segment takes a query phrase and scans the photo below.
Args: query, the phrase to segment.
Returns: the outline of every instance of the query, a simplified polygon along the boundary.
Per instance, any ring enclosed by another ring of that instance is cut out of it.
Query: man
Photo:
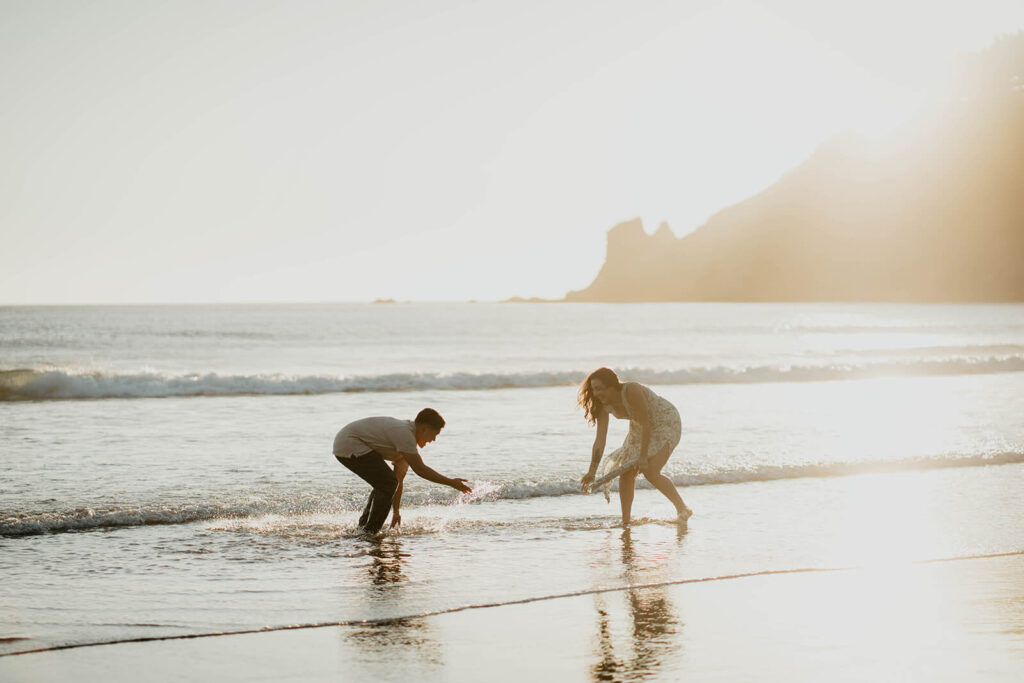
[[[400,507],[404,479],[409,467],[419,476],[433,482],[446,485],[466,494],[472,490],[462,478],[448,478],[425,465],[417,449],[434,441],[445,424],[440,414],[433,409],[425,408],[411,421],[385,417],[369,417],[349,423],[339,431],[334,440],[333,453],[339,462],[373,487],[367,504],[358,522],[360,527],[369,533],[377,533],[382,527],[390,510],[393,506],[392,528],[401,524]],[[386,464],[386,460],[394,462],[393,469]]]

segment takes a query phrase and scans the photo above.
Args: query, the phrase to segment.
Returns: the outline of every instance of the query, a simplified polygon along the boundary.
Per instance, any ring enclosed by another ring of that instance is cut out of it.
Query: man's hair
[[[415,419],[415,423],[429,426],[439,431],[445,426],[445,421],[437,411],[431,408],[425,408],[418,413]]]

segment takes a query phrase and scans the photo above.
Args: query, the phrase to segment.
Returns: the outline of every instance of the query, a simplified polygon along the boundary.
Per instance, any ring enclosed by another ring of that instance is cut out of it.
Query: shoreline
[[[0,671],[8,679],[135,681],[140,671],[162,670],[162,680],[252,680],[258,677],[280,680],[334,680],[340,675],[365,679],[478,680],[481,674],[499,680],[519,680],[527,671],[568,680],[600,679],[603,672],[638,676],[763,679],[766,671],[787,680],[864,680],[885,674],[936,680],[1012,680],[1024,670],[1024,551],[864,567],[783,569],[729,576],[696,578],[610,587],[489,605],[466,605],[433,613],[335,624],[301,625],[207,637],[193,635],[153,642],[132,641],[8,655],[0,658]],[[515,654],[523,647],[533,648],[527,660]],[[902,642],[889,642],[898,631]],[[435,658],[424,656],[436,646]]]

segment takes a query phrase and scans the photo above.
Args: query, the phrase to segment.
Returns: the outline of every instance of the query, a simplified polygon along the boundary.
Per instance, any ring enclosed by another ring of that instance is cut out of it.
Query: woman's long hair
[[[619,387],[621,383],[615,372],[607,367],[601,367],[589,374],[582,383],[578,393],[578,405],[583,408],[588,423],[592,425],[596,422],[597,416],[603,405],[592,389],[590,384],[592,379],[597,379],[609,387]]]

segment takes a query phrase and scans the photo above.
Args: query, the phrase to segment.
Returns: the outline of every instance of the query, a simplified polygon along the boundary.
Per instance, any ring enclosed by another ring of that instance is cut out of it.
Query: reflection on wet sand
[[[365,654],[367,662],[392,661],[398,667],[408,664],[414,666],[430,665],[439,667],[444,665],[443,651],[434,634],[435,628],[430,620],[419,618],[398,618],[391,621],[369,623],[342,630],[343,638]],[[365,594],[370,603],[385,601],[384,608],[393,607],[396,600],[394,592],[380,591],[381,587],[401,590],[408,580],[403,567],[408,554],[402,552],[402,540],[397,537],[382,536],[367,541],[372,544],[367,554],[371,561],[367,568],[370,586]],[[372,609],[368,613],[381,611]]]
[[[592,677],[599,681],[643,678],[662,672],[669,659],[681,655],[680,638],[683,626],[669,597],[666,586],[631,590],[620,593],[599,594],[595,598],[598,618],[596,651],[597,661],[591,668]],[[649,564],[652,558],[667,558],[683,539],[686,529],[680,529],[668,553],[654,552],[652,556],[638,555],[631,530],[625,529],[621,536],[621,556],[623,567],[623,577],[627,583],[645,583],[668,577]],[[624,619],[616,619],[615,611],[624,600],[630,619],[623,629]]]

